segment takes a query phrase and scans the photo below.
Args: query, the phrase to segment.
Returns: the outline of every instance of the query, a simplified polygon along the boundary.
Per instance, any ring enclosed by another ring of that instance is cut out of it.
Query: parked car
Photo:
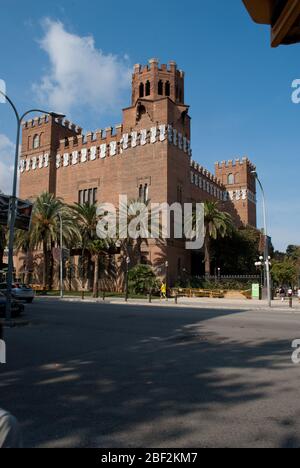
[[[24,301],[28,303],[32,303],[34,299],[35,295],[35,294],[34,290],[30,287],[23,284],[18,283],[14,283],[12,287],[12,297],[17,300]],[[7,284],[5,283],[1,283],[0,286],[0,292],[4,294],[7,294]]]
[[[25,306],[21,303],[13,299],[11,309],[13,319],[18,317],[24,312]],[[4,294],[0,292],[0,318],[4,318],[5,317],[6,305],[7,298]]]

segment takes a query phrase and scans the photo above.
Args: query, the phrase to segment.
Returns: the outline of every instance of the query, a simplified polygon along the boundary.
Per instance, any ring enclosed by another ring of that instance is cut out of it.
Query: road
[[[0,367],[0,405],[15,414],[21,423],[26,447],[96,447],[101,448],[130,447],[164,448],[223,447],[300,447],[300,401],[298,392],[300,367],[291,362],[291,342],[300,336],[300,314],[260,311],[177,308],[71,303],[39,299],[29,309],[28,314],[31,319],[30,327],[7,330],[8,364]]]

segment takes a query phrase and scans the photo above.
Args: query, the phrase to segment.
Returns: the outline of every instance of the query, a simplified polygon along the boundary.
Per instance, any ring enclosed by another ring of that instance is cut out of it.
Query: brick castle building
[[[147,198],[153,203],[175,203],[202,202],[206,200],[217,200],[224,211],[230,212],[237,227],[249,225],[256,227],[256,187],[255,178],[251,172],[256,167],[246,158],[215,164],[215,175],[192,160],[191,139],[191,119],[188,106],[185,102],[185,73],[178,69],[175,62],[159,66],[157,59],[152,59],[147,66],[135,65],[133,74],[131,106],[123,110],[123,122],[115,127],[82,134],[82,129],[66,120],[55,119],[45,116],[23,123],[22,155],[20,166],[20,197],[24,199],[34,199],[44,191],[51,192],[69,204],[86,202],[93,203],[100,202],[111,203],[118,207],[120,194],[128,195],[128,199]],[[184,269],[189,273],[200,274],[201,264],[195,252],[185,250],[185,242],[173,239],[163,242],[151,240],[142,246],[143,261],[150,263],[162,276],[168,259],[170,283],[174,283]]]

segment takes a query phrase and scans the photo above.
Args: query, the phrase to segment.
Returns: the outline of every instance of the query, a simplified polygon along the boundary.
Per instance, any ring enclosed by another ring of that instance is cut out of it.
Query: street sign
[[[256,299],[259,300],[260,298],[260,285],[258,284],[252,284],[252,299]]]
[[[249,13],[254,21],[260,24],[267,24],[271,25],[271,34],[272,32],[271,43],[272,47],[277,47],[280,45],[286,45],[298,43],[300,42],[300,0],[243,0],[244,3]]]
[[[15,228],[20,230],[29,231],[31,223],[33,204],[28,201],[24,201],[19,199],[17,201]],[[0,194],[0,225],[7,226],[9,222],[10,201],[10,197],[5,195]]]

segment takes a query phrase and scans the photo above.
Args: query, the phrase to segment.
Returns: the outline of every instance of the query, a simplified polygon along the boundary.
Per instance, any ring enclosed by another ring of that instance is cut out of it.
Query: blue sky
[[[247,155],[256,165],[267,192],[270,230],[276,248],[284,250],[289,243],[299,244],[300,212],[298,204],[299,168],[299,133],[300,107],[291,102],[292,81],[300,77],[299,45],[271,50],[269,28],[253,24],[240,0],[214,0],[160,1],[143,2],[135,0],[109,2],[100,0],[33,1],[1,0],[1,52],[0,77],[6,81],[9,94],[23,110],[39,104],[67,110],[73,120],[87,130],[106,127],[121,122],[121,108],[130,104],[130,84],[128,79],[133,63],[146,63],[150,57],[158,57],[163,64],[174,59],[186,73],[186,102],[191,105],[191,115],[193,119],[193,158],[211,170],[215,162]],[[0,105],[0,188],[8,190],[10,164],[15,130],[13,117],[7,106]]]

